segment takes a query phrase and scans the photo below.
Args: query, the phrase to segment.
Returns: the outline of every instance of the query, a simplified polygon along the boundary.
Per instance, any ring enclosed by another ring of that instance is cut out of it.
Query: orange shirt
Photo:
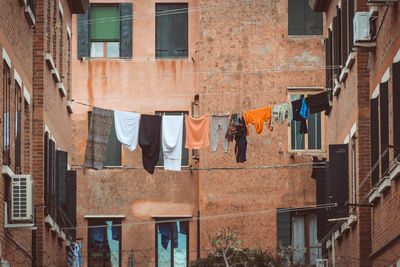
[[[267,107],[267,108],[260,109],[249,111],[244,113],[244,115],[247,131],[247,137],[249,134],[248,124],[250,123],[254,124],[256,131],[256,133],[260,134],[261,133],[263,129],[263,125],[268,119],[270,120],[269,124],[269,128],[271,131],[271,125],[270,127],[271,119],[270,121],[271,115],[271,107]]]
[[[206,115],[202,117],[198,119],[197,119],[187,116],[185,116],[186,135],[186,140],[185,147],[188,148],[195,149],[199,149],[205,147],[209,145],[209,126],[210,116]]]

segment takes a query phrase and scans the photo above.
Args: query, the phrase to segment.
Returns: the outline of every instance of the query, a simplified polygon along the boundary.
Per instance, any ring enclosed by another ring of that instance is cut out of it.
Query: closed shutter
[[[329,162],[325,162],[325,170],[318,172],[317,173],[316,181],[317,205],[324,205],[330,203],[331,201],[329,197],[331,193],[330,191],[329,174]],[[328,233],[331,228],[332,223],[327,221],[328,218],[327,215],[330,209],[330,208],[316,210],[317,218],[317,239],[320,240]]]
[[[388,102],[388,82],[380,83],[380,128],[381,158],[381,173],[382,177],[384,176],[389,167],[389,151],[388,147],[389,143],[389,120],[388,115],[389,117]],[[384,156],[385,150],[388,150]],[[395,110],[396,112],[400,112],[397,110]]]
[[[333,87],[333,78],[332,80],[333,74],[332,76],[333,71],[332,64],[333,66],[332,53],[333,53],[332,48],[332,37],[333,35],[331,30],[329,29],[328,28],[328,33],[327,56],[326,54],[328,64],[327,67],[326,71],[328,75],[327,76],[327,88],[332,89]]]
[[[161,58],[180,58],[188,56],[188,11],[187,13],[188,5],[186,4],[163,4],[156,4],[156,57]]]
[[[49,147],[49,134],[50,133],[46,132],[44,138],[44,197],[45,211],[45,215],[48,215],[50,211],[49,212],[50,202],[50,196],[49,198],[50,192],[50,180],[49,182],[50,174],[50,165],[49,160],[50,162]]]
[[[289,8],[288,13],[288,34],[291,35],[300,35],[305,34],[306,29],[305,28],[305,23],[304,0],[289,0],[288,7]]]
[[[333,47],[334,53],[334,61],[335,69],[334,73],[336,74],[336,78],[338,79],[341,71],[339,65],[341,65],[341,60],[340,43],[341,45],[340,38],[340,10],[337,6],[337,16],[333,18],[333,35],[334,43]]]
[[[371,170],[373,169],[375,164],[376,164],[376,168],[372,171],[371,178],[372,186],[376,185],[379,179],[379,127],[378,122],[379,124],[378,113],[378,98],[375,98],[370,100],[370,114],[371,136],[371,159],[370,166]]]
[[[105,164],[105,166],[121,166],[121,144],[118,140],[116,134],[115,128],[115,124],[114,120],[113,120],[108,141],[107,152]]]
[[[283,248],[287,247],[292,244],[291,243],[291,217],[290,213],[291,212],[286,209],[279,209],[278,207],[277,212],[277,248]]]
[[[305,34],[308,35],[322,35],[323,33],[323,18],[322,13],[318,12],[314,12],[311,8],[309,4],[309,0],[304,0],[304,5],[303,9],[305,14],[305,19],[304,23],[305,27]]]
[[[397,157],[400,155],[400,111],[399,113],[400,107],[400,62],[399,62],[392,64],[392,76],[393,104],[393,111],[398,111],[392,113],[393,115],[393,138],[394,152],[394,156]]]
[[[120,44],[121,52],[120,54],[121,58],[132,58],[132,7],[132,3],[120,3],[120,12],[121,20],[120,25],[121,29]]]
[[[348,20],[349,24],[348,27],[349,35],[348,42],[349,52],[351,52],[353,47],[353,27],[354,9],[354,0],[347,0],[349,1],[348,16]]]
[[[328,215],[329,218],[339,218],[348,216],[348,208],[345,208],[343,204],[349,200],[349,181],[348,158],[348,144],[336,144],[332,145],[329,145],[329,177],[330,199],[332,199],[332,203],[338,203],[339,207],[331,209]]]
[[[58,208],[62,210],[62,212],[58,210],[58,222],[57,222],[60,226],[64,227],[66,226],[64,223],[65,219],[63,219],[64,215],[66,211],[67,199],[67,179],[66,181],[67,171],[68,153],[64,151],[57,150],[56,152],[57,166],[57,196]]]
[[[347,17],[348,19],[347,12],[347,0],[342,0],[341,19],[341,37],[342,57],[342,61],[341,65],[344,66],[346,63],[347,58],[348,54],[347,45],[348,45],[347,38],[347,34],[348,22]]]
[[[66,213],[68,218],[71,225],[68,227],[75,227],[77,226],[76,215],[76,182],[77,172],[75,171],[67,171],[66,181],[67,189],[67,202],[66,209],[67,207]],[[69,234],[73,237],[76,237],[76,230],[74,229],[70,229],[68,230]]]
[[[85,14],[78,14],[77,18],[77,33],[78,43],[77,54],[78,58],[89,57],[89,26],[88,22],[89,16],[89,11],[89,7]]]
[[[56,166],[55,162],[56,162],[55,144],[53,140],[49,140],[49,198],[50,214],[53,219],[56,219],[56,208],[57,204],[56,195]]]

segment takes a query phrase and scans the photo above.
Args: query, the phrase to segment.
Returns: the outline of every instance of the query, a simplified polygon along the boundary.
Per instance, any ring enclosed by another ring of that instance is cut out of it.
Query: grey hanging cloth
[[[86,148],[85,155],[84,163],[85,167],[93,168],[99,170],[103,168],[107,153],[108,141],[110,133],[114,118],[114,113],[112,110],[108,110],[94,107],[92,113],[90,120],[89,126],[89,130]]]
[[[140,119],[139,134],[139,145],[142,150],[142,157],[143,165],[144,169],[148,171],[148,172],[153,175],[155,166],[159,159],[160,150],[161,132],[161,127],[162,117],[154,115],[142,115]]]

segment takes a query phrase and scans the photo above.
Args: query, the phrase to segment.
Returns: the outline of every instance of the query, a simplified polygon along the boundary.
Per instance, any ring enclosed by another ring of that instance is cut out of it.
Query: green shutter
[[[92,41],[105,41],[120,40],[120,23],[119,6],[94,6],[91,8],[90,15],[91,22],[90,27],[90,35]]]
[[[78,43],[77,54],[78,58],[89,57],[89,26],[88,22],[89,14],[89,9],[88,9],[85,14],[78,14],[77,19],[77,24],[78,22],[77,29],[77,33]]]
[[[288,5],[288,34],[291,35],[301,35],[305,33],[305,19],[304,4],[304,0],[289,0]]]
[[[105,166],[121,166],[121,144],[118,140],[116,135],[114,119],[113,122],[110,133],[108,141],[107,154],[105,164]]]
[[[313,11],[310,6],[308,0],[304,1],[305,21],[305,33],[302,34],[309,35],[322,35],[323,33],[323,21],[322,13],[316,12]]]
[[[279,209],[278,207],[277,212],[277,248],[280,249],[278,248],[288,247],[291,243],[291,220],[290,211],[287,210],[289,209]]]
[[[120,46],[121,50],[120,55],[121,58],[132,58],[132,3],[121,3],[120,6],[121,23],[120,21],[121,29],[121,33]]]
[[[161,58],[183,58],[188,56],[188,4],[166,4],[156,4],[156,57]]]

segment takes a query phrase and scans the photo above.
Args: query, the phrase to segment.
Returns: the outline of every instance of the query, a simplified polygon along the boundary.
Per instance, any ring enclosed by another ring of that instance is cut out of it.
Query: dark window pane
[[[311,114],[308,120],[308,149],[314,149],[312,150],[321,149],[321,113],[314,113],[316,114]]]
[[[384,176],[389,167],[389,147],[388,149],[389,141],[389,120],[388,97],[388,82],[380,84],[380,126],[381,156],[381,175]],[[386,154],[383,153],[387,150]]]
[[[318,13],[313,11],[309,5],[307,0],[289,0],[288,5],[288,31],[289,35],[322,35],[322,13]]]
[[[105,164],[105,166],[121,166],[121,144],[118,140],[116,134],[114,120],[113,121],[108,141],[107,154]]]
[[[393,78],[392,79],[393,101],[393,111],[398,111],[393,113],[393,144],[395,148],[394,151],[394,156],[397,157],[400,155],[400,148],[399,150],[400,144],[400,112],[398,112],[400,110],[400,62],[397,62],[392,65]]]
[[[378,182],[379,178],[379,126],[378,111],[379,113],[378,106],[378,98],[375,98],[370,100],[370,110],[371,138],[371,162],[370,164],[371,170],[375,167],[375,168],[372,172],[371,178],[372,184],[373,185],[374,185]]]
[[[184,58],[188,56],[188,4],[156,4],[156,58]]]
[[[291,221],[290,212],[285,209],[277,209],[277,247],[280,248],[288,247],[291,243]]]
[[[305,149],[305,143],[304,134],[300,134],[300,123],[302,122],[292,120],[291,125],[291,149],[296,150],[301,150]],[[297,100],[305,97],[302,95],[291,95],[291,101]]]

